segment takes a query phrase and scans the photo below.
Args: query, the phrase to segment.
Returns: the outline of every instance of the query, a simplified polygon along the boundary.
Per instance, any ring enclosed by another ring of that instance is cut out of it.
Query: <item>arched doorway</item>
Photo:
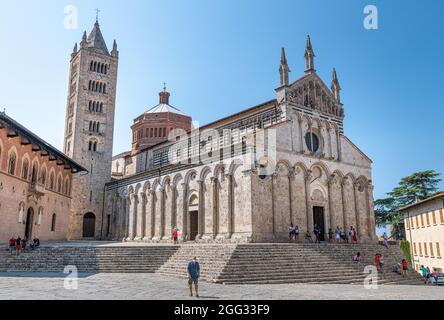
[[[96,217],[93,213],[89,212],[90,213],[86,213],[83,218],[83,238],[94,238],[95,236],[95,229]]]
[[[30,239],[32,239],[32,233],[34,218],[34,212],[33,208],[29,208],[27,212],[26,222],[25,231],[25,238],[29,240]]]
[[[197,195],[194,195],[190,197],[189,206],[189,240],[192,241],[196,240],[196,238],[199,233],[199,203]]]

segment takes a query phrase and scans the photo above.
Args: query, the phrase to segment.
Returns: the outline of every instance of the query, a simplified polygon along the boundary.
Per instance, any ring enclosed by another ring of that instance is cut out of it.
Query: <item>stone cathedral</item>
[[[171,104],[171,96],[166,87],[159,94],[159,104],[135,118],[132,128],[131,149],[112,158],[113,135],[118,59],[117,44],[109,53],[97,21],[89,36],[85,33],[78,49],[77,44],[72,52],[65,139],[65,153],[88,170],[87,174],[81,175],[73,179],[70,230],[70,239],[96,239],[126,241],[171,242],[173,229],[178,229],[180,242],[278,242],[288,240],[288,226],[292,224],[299,227],[301,235],[319,225],[323,233],[320,238],[327,240],[329,229],[355,227],[360,242],[376,241],[371,174],[372,161],[344,135],[343,122],[345,115],[340,96],[341,89],[336,72],[333,68],[331,87],[326,85],[315,71],[315,56],[311,41],[308,36],[305,53],[305,73],[293,83],[289,77],[290,69],[283,48],[279,67],[280,85],[275,91],[275,98],[199,128],[192,127],[192,118]]]

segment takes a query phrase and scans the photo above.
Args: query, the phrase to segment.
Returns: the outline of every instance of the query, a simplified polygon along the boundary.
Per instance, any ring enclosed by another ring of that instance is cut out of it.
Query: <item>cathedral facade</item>
[[[289,81],[289,69],[284,48],[281,55],[280,85],[276,90],[274,99],[198,128],[191,128],[191,118],[169,104],[170,94],[165,90],[161,92],[159,105],[136,118],[133,125],[132,150],[111,159],[115,92],[117,76],[118,51],[115,44],[112,52],[108,53],[97,23],[89,37],[84,36],[80,50],[75,47],[71,64],[80,66],[71,81],[75,86],[68,99],[67,128],[65,152],[87,169],[89,173],[73,179],[73,202],[71,208],[71,238],[90,238],[124,241],[171,242],[173,229],[178,229],[180,241],[213,242],[272,242],[288,240],[288,227],[292,224],[299,227],[300,233],[312,232],[316,224],[322,229],[321,238],[327,240],[329,230],[356,228],[360,242],[376,241],[375,220],[373,208],[372,161],[344,135],[343,121],[345,115],[340,96],[340,85],[335,69],[332,74],[332,83],[330,89],[316,73],[314,54],[310,38],[307,39],[305,56],[306,66],[304,75],[294,82]],[[85,233],[85,224],[92,225],[94,215],[94,233]],[[106,92],[96,91],[97,83],[106,85]],[[90,103],[99,107],[100,112],[88,110]],[[104,64],[105,74],[94,71],[96,61],[101,71]]]

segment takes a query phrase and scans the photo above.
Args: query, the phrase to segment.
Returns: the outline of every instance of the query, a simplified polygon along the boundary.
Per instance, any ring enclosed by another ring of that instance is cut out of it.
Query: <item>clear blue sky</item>
[[[68,65],[74,43],[80,41],[84,29],[90,31],[94,23],[96,7],[101,9],[100,21],[103,34],[110,48],[115,37],[118,41],[120,56],[114,154],[130,149],[130,126],[134,118],[157,103],[164,80],[172,94],[171,103],[203,124],[273,98],[279,80],[278,71],[281,46],[285,46],[294,81],[303,74],[305,37],[310,33],[316,55],[316,69],[329,86],[332,68],[337,67],[346,114],[345,134],[374,161],[375,197],[381,197],[395,186],[400,178],[418,170],[431,169],[444,173],[444,155],[442,125],[444,118],[443,100],[444,48],[443,42],[444,26],[444,2],[439,0],[419,1],[396,0],[376,1],[347,0],[303,1],[198,0],[140,1],[93,1],[30,0],[26,1],[2,1],[0,12],[0,108],[7,108],[7,113],[57,147],[62,148],[67,89]],[[367,30],[363,28],[364,6],[375,3],[379,10],[379,30]],[[79,9],[79,30],[64,29],[64,7],[71,4]]]

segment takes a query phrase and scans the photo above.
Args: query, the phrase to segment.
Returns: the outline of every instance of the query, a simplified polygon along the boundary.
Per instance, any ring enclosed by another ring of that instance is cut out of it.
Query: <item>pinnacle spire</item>
[[[285,48],[282,48],[281,51],[281,62],[279,70],[280,74],[280,84],[281,86],[285,86],[289,84],[289,74],[291,71],[289,68],[286,57]]]
[[[340,93],[341,89],[335,68],[333,68],[332,77],[332,83],[331,88],[334,95],[337,101],[340,103]]]
[[[316,71],[314,68],[314,61],[315,55],[312,46],[310,37],[308,34],[307,39],[305,52],[306,68],[305,73],[311,73]]]
[[[281,64],[287,64],[286,54],[285,52],[285,48],[283,47],[282,46],[281,53]]]

